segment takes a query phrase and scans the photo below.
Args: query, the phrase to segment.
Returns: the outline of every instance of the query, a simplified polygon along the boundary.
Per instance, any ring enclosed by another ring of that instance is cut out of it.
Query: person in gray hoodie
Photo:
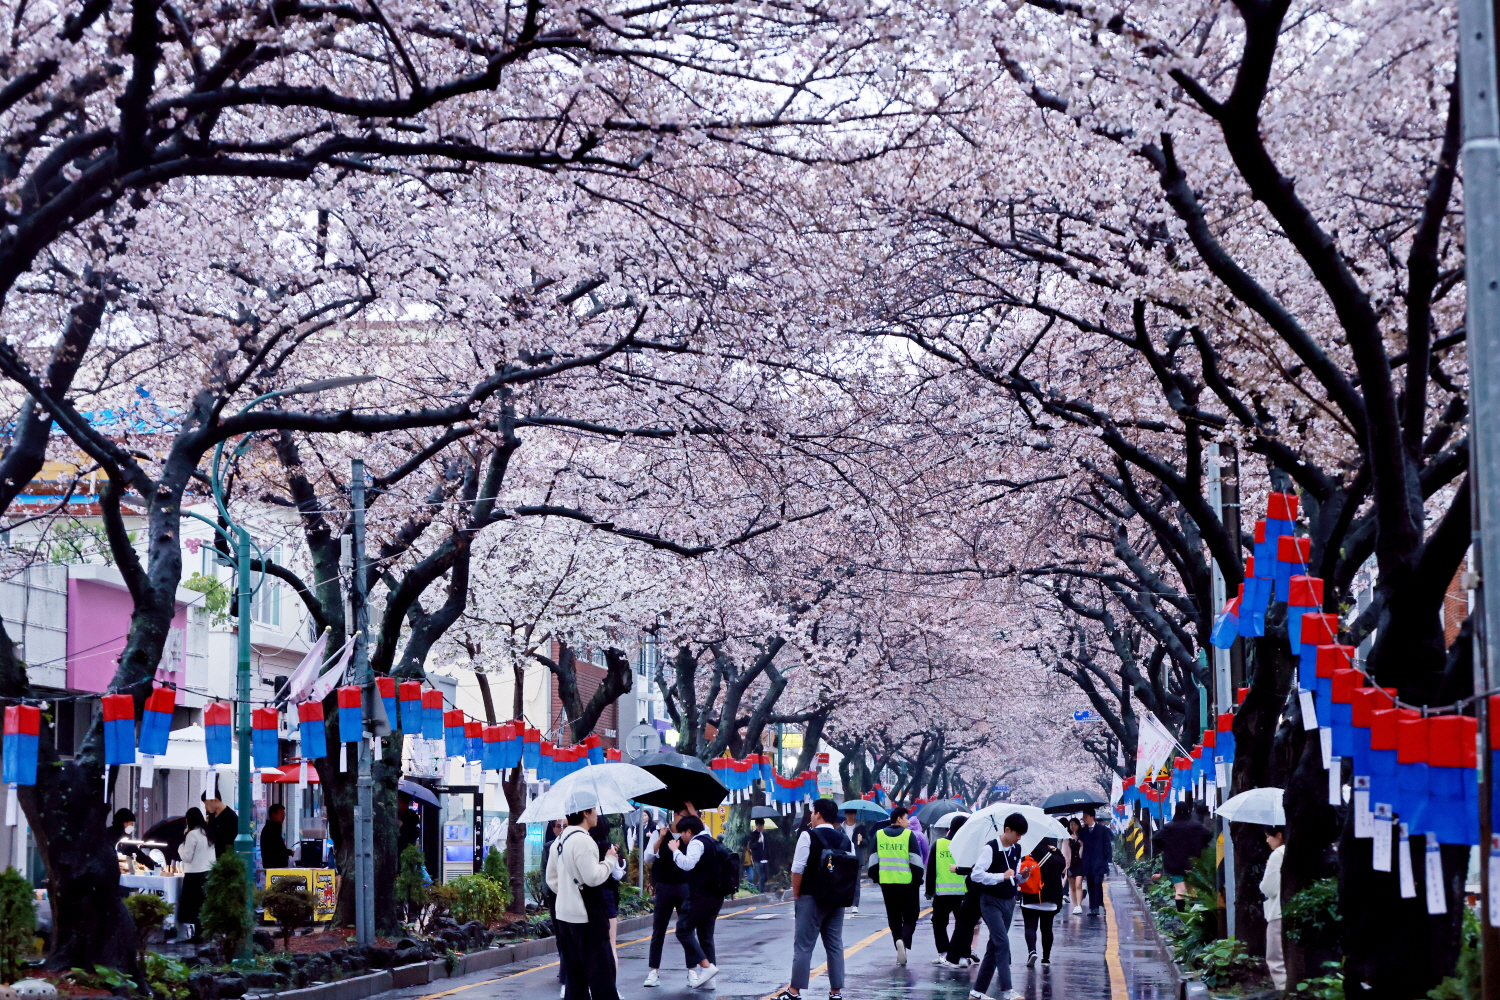
[[[547,850],[546,883],[556,895],[556,934],[560,959],[565,969],[565,1000],[619,1000],[615,982],[615,965],[609,947],[609,927],[601,887],[614,874],[618,860],[616,850],[612,845],[601,859],[596,843],[588,833],[598,820],[595,809],[567,815],[567,827]]]

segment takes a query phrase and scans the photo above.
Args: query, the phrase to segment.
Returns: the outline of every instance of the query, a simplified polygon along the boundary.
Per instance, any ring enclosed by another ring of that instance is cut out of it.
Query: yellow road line
[[[1119,952],[1119,929],[1111,902],[1107,885],[1102,892],[1105,912],[1105,957],[1110,980],[1111,1000],[1128,1000],[1128,991]]]
[[[557,967],[561,961],[555,961],[503,976],[497,977],[416,998],[416,1000],[436,1000],[482,986],[529,974],[542,969]],[[640,938],[618,943],[617,948],[650,941],[651,935]],[[758,906],[751,906],[728,913],[721,913],[718,919],[755,910]],[[767,906],[782,905],[778,903]]]
[[[853,945],[844,949],[845,960],[891,932],[888,926],[870,935]],[[809,982],[827,973],[827,961],[812,969],[809,974]],[[932,912],[931,907],[919,912],[919,918],[926,916]],[[778,989],[761,1000],[771,1000],[781,991]]]

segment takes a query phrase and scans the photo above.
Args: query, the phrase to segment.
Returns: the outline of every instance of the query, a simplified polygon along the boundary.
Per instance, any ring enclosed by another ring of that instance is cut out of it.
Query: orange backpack
[[[1021,860],[1018,873],[1018,890],[1023,893],[1032,894],[1040,894],[1042,887],[1041,864],[1029,855]]]

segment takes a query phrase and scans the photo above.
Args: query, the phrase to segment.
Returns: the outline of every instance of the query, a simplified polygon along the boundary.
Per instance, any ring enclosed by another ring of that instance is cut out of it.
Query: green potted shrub
[[[166,920],[174,911],[173,906],[162,897],[152,893],[135,893],[124,898],[124,903],[137,929],[138,953],[143,959],[147,949],[147,939],[153,932],[162,927]]]
[[[309,924],[314,916],[314,904],[305,884],[291,879],[283,879],[262,895],[261,902],[264,909],[279,925],[285,951],[291,951],[290,940],[297,930]]]
[[[232,960],[253,930],[248,909],[249,897],[245,865],[237,854],[230,852],[220,857],[208,874],[205,885],[199,925],[201,931],[219,942],[224,961]]]
[[[0,876],[0,982],[11,983],[22,977],[22,971],[32,954],[35,944],[36,924],[33,887],[14,867],[8,867]]]

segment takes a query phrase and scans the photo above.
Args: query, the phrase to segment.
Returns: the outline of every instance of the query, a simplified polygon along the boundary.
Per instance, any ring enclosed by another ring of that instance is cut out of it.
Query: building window
[[[252,576],[252,586],[254,590],[251,602],[251,620],[257,624],[279,628],[281,624],[281,583],[274,578],[254,572]],[[279,564],[281,559],[280,545],[263,550],[268,561]]]

